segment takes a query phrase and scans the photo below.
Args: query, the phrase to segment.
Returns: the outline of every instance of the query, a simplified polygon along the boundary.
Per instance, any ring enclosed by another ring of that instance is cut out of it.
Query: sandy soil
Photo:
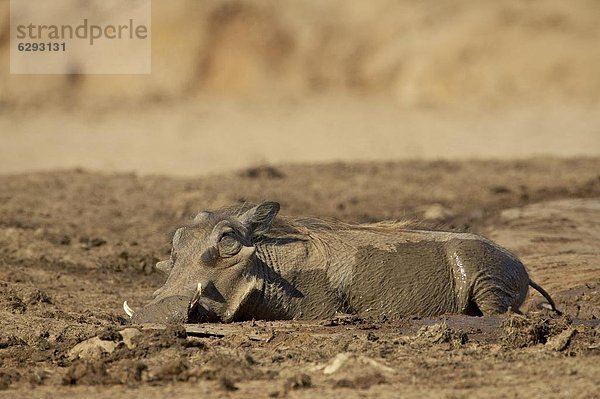
[[[426,159],[514,159],[551,155],[564,157],[600,155],[600,108],[596,106],[583,107],[572,104],[556,104],[552,106],[516,105],[499,109],[403,109],[385,99],[356,99],[340,96],[328,96],[289,103],[210,102],[179,102],[110,110],[77,108],[70,110],[54,107],[15,112],[0,113],[0,173],[9,173],[82,167],[105,172],[135,172],[191,177],[243,168],[262,163],[281,163]]]
[[[600,158],[540,158],[527,161],[438,161],[337,163],[322,165],[255,167],[233,173],[196,178],[141,177],[134,174],[100,174],[77,170],[0,177],[0,390],[0,397],[216,397],[398,397],[542,397],[594,398],[599,391],[600,313]],[[343,317],[311,323],[267,322],[193,326],[188,328],[142,329],[133,337],[117,331],[127,328],[121,305],[126,298],[133,307],[145,303],[162,280],[152,265],[169,254],[169,233],[199,210],[242,201],[258,201],[266,198],[280,200],[287,215],[331,216],[358,222],[396,218],[419,218],[429,225],[481,232],[507,246],[524,260],[532,276],[549,290],[566,314],[560,318],[538,308],[539,295],[533,293],[524,307],[529,314],[476,318],[449,316],[431,320],[411,319],[386,320]],[[73,348],[81,342],[89,351],[76,353]],[[113,347],[112,353],[103,352],[100,347]]]

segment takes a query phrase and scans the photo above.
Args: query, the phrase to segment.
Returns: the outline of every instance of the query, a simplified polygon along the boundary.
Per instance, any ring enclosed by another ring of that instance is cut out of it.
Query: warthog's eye
[[[233,232],[227,232],[222,235],[220,240],[218,244],[219,254],[222,257],[230,257],[236,255],[241,250],[242,246],[240,242],[236,237]]]

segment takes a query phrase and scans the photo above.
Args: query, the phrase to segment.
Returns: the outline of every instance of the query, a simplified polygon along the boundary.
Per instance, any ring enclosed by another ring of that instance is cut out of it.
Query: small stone
[[[102,340],[98,337],[93,337],[93,338],[83,341],[73,347],[68,353],[69,359],[74,360],[78,358],[83,359],[92,359],[96,360],[102,358],[106,354],[112,353],[115,349],[118,343],[111,341]]]
[[[341,371],[356,370],[360,370],[364,371],[369,370],[387,374],[394,374],[396,371],[392,368],[385,365],[376,360],[366,356],[358,355],[348,352],[340,353],[333,358],[327,365],[318,367],[316,369],[321,369],[324,374],[329,375],[337,373]]]

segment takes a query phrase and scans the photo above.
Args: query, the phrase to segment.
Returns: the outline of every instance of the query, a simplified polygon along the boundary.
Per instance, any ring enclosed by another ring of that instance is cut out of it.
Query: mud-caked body
[[[175,233],[171,259],[158,263],[157,267],[168,275],[165,285],[155,292],[155,298],[151,303],[133,314],[133,322],[184,322],[295,319],[321,319],[333,316],[336,312],[396,316],[433,316],[445,313],[476,315],[501,313],[511,309],[518,311],[526,296],[528,287],[532,283],[523,264],[509,252],[483,237],[472,234],[412,229],[402,223],[353,224],[315,219],[296,219],[276,217],[280,206],[272,201],[251,208],[200,213],[190,226],[182,227]]]

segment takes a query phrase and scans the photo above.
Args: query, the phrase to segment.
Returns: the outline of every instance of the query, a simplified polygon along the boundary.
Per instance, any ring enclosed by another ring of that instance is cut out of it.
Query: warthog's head
[[[137,311],[132,310],[124,302],[124,308],[135,323],[170,323],[228,321],[233,320],[250,296],[259,286],[259,281],[253,272],[256,265],[255,243],[260,236],[269,230],[274,219],[279,210],[279,204],[275,202],[265,202],[238,215],[227,212],[200,212],[190,226],[179,228],[173,236],[171,259],[157,263],[156,267],[168,276],[164,285],[154,293],[154,298],[148,305]]]

